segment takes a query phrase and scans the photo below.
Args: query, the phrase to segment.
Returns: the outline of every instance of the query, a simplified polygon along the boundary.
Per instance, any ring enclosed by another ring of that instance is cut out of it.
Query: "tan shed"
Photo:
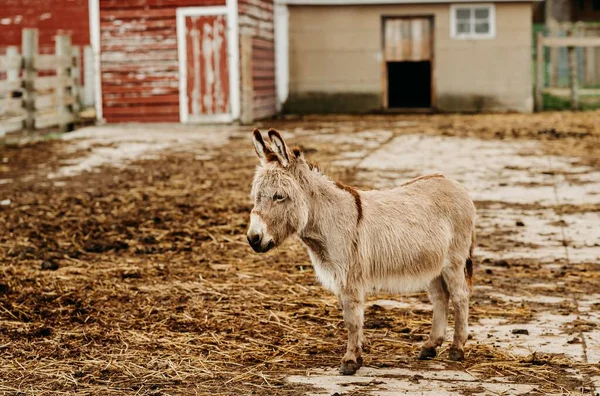
[[[424,0],[416,1],[384,0],[278,0],[275,19],[278,95],[285,112],[306,113],[396,111],[508,111],[531,112],[533,107],[531,70],[532,0],[480,2],[470,1],[455,2]]]

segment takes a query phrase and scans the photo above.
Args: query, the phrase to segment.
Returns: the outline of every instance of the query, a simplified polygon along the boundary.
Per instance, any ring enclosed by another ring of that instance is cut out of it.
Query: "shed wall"
[[[249,70],[242,70],[242,80],[251,79],[252,93],[252,119],[258,119],[267,117],[276,113],[275,65],[274,46],[274,11],[273,0],[239,0],[238,10],[239,14],[240,35],[248,35],[252,38],[247,42],[251,43],[251,75],[248,75]],[[240,55],[245,50],[241,48]]]
[[[531,53],[532,7],[530,3],[496,3],[496,37],[492,39],[458,40],[450,39],[450,4],[379,5],[313,6],[290,6],[289,29],[289,97],[284,109],[292,112],[371,111],[382,109],[382,16],[434,16],[434,87],[436,107],[442,111],[499,111],[512,110],[526,112],[532,111]]]

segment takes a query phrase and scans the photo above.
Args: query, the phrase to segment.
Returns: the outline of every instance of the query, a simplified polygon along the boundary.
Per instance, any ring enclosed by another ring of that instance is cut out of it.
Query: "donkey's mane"
[[[307,161],[307,164],[310,170],[320,174],[326,176],[325,174],[319,166],[318,164],[310,162]]]
[[[322,175],[326,176],[317,164],[313,162],[311,162],[305,159],[306,162],[308,166],[311,171],[314,171]],[[298,146],[294,146],[291,151],[296,158],[298,158],[302,155],[302,151],[300,147]]]

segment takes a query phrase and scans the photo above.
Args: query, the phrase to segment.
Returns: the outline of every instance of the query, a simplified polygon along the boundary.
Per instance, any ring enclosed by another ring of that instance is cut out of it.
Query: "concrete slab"
[[[407,178],[429,173],[440,172],[454,178],[468,186],[475,200],[484,201],[496,201],[521,204],[527,203],[554,204],[556,200],[554,182],[554,174],[559,173],[583,180],[583,172],[587,183],[571,183],[560,188],[561,203],[597,203],[600,192],[600,174],[586,167],[575,165],[577,158],[545,156],[535,142],[501,142],[438,136],[402,135],[396,137],[382,148],[372,153],[361,161],[358,165],[363,171],[360,176],[369,178],[370,171],[388,171],[396,174],[395,182],[399,183]],[[373,179],[379,187],[391,187],[384,179],[382,184]],[[588,184],[590,180],[595,182]]]
[[[192,126],[176,124],[120,124],[114,125],[87,127],[61,136],[62,140],[73,142],[66,149],[68,153],[82,153],[72,160],[64,161],[63,166],[56,171],[47,175],[49,179],[74,176],[86,172],[92,171],[104,165],[115,166],[119,167],[133,160],[156,158],[156,154],[163,150],[199,151],[202,159],[210,159],[210,150],[225,144],[232,133],[236,130],[236,126]]]
[[[312,395],[346,394],[350,392],[358,392],[364,394],[382,396],[402,394],[407,395],[454,395],[466,392],[470,394],[487,395],[503,394],[508,395],[521,395],[535,390],[535,385],[487,381],[481,381],[467,373],[451,370],[416,371],[405,369],[382,369],[362,368],[353,376],[342,376],[333,370],[320,370],[305,376],[291,376],[287,378],[288,382],[296,384],[311,385],[318,389]]]

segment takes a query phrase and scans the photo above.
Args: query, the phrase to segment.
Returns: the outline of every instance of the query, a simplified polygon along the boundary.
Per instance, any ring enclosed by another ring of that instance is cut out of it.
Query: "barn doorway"
[[[429,17],[384,17],[383,22],[383,37],[384,59],[385,64],[383,68],[384,92],[383,102],[386,109],[405,110],[429,109],[433,107],[433,19]]]

